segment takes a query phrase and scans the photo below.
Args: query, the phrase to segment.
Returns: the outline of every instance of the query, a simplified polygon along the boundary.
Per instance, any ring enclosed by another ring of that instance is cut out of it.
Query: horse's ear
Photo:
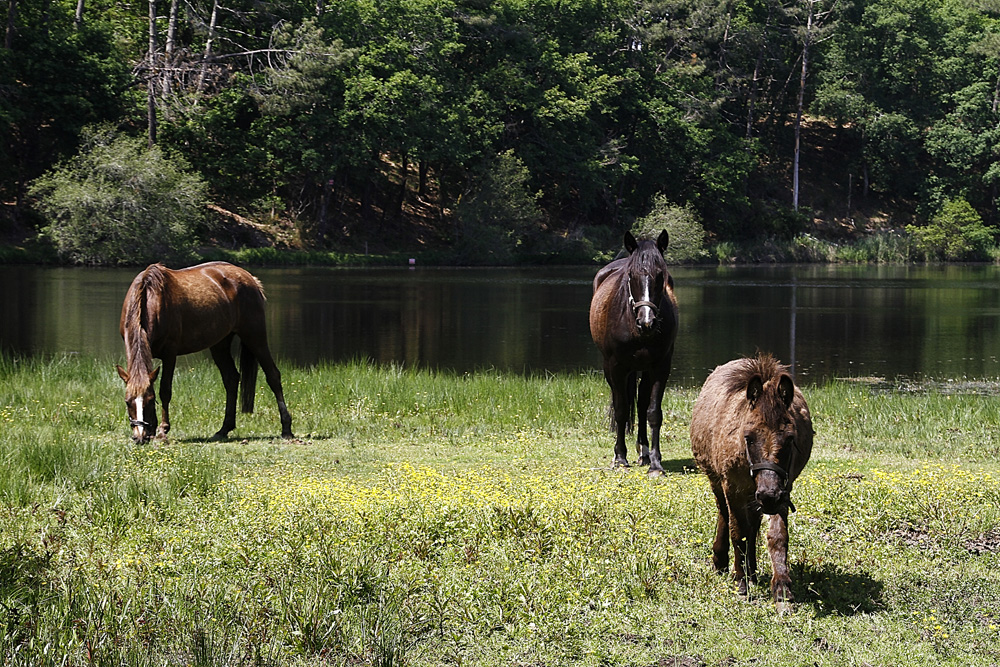
[[[127,371],[120,366],[116,364],[117,373],[122,380],[127,384],[128,380],[128,375]]]
[[[155,381],[158,376],[159,370],[160,372],[160,367],[157,367],[154,371],[150,373],[149,380],[151,385]]]
[[[624,237],[624,246],[627,251],[631,254],[637,249],[638,245],[637,241],[630,231],[626,231]]]
[[[759,375],[755,375],[747,384],[746,395],[748,401],[752,408],[756,402],[763,392],[763,383],[761,378]]]
[[[663,229],[657,239],[657,246],[661,254],[665,252],[668,246],[669,242],[669,235],[666,229]]]
[[[794,398],[794,385],[793,381],[789,375],[785,374],[779,379],[778,389],[779,395],[786,407],[790,407]]]

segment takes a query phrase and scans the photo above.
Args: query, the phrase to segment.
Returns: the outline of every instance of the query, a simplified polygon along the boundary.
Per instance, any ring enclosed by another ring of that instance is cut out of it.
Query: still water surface
[[[991,266],[897,267],[770,266],[673,268],[681,320],[671,379],[677,384],[697,385],[720,363],[760,348],[793,365],[800,383],[817,383],[833,377],[996,379],[1000,374],[1000,268]],[[255,269],[268,294],[268,324],[272,350],[280,362],[302,365],[358,359],[463,372],[491,368],[517,372],[592,372],[600,368],[600,358],[588,334],[588,308],[595,267],[518,269],[349,269],[305,268]],[[124,350],[117,328],[122,299],[137,270],[0,266],[0,351],[21,356],[79,354],[123,362]],[[208,354],[191,355],[186,363],[207,363]]]

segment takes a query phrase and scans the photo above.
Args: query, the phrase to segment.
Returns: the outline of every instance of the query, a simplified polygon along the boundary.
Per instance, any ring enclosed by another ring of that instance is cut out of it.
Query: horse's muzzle
[[[148,441],[152,436],[154,432],[153,425],[146,421],[131,419],[130,424],[132,428],[132,437],[135,442],[140,443]]]
[[[775,466],[775,469],[766,468],[757,470],[753,477],[756,483],[755,499],[765,514],[775,514],[783,509],[792,507],[789,488],[785,482],[783,472]]]
[[[776,493],[764,493],[759,490],[755,493],[755,498],[759,504],[764,514],[772,515],[778,513],[783,509],[787,508],[792,509],[790,494],[785,491],[780,491]]]
[[[633,304],[633,313],[635,317],[636,327],[641,334],[648,334],[656,330],[658,321],[657,319],[658,311],[657,307],[653,303],[646,301],[641,301]]]

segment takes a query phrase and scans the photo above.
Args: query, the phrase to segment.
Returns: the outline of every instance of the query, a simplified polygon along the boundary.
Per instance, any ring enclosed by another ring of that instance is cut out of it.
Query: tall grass
[[[996,463],[1000,411],[987,383],[974,395],[930,384],[917,390],[843,382],[805,389],[818,429],[814,456],[796,487],[790,554],[796,605],[780,617],[769,600],[767,557],[761,582],[744,599],[708,565],[715,505],[705,479],[693,470],[686,430],[695,390],[672,388],[665,397],[664,478],[648,480],[642,469],[612,470],[606,384],[598,374],[525,377],[488,370],[462,375],[362,364],[282,368],[297,439],[281,440],[277,412],[266,386],[260,386],[255,415],[240,415],[230,442],[207,442],[222,418],[223,390],[209,361],[180,371],[175,386],[171,439],[138,446],[128,438],[120,382],[108,362],[70,358],[41,361],[0,360],[0,454],[8,474],[0,482],[0,603],[4,608],[0,663],[7,665],[718,665],[996,664],[1000,659],[1000,466]]]

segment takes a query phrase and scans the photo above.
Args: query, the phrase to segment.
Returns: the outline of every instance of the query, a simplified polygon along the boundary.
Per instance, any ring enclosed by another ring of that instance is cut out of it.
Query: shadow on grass
[[[5,611],[2,626],[5,640],[10,641],[24,633],[31,623],[32,612],[45,595],[50,571],[51,554],[38,554],[29,546],[20,543],[0,551],[0,593]]]
[[[792,577],[794,593],[798,603],[812,604],[818,616],[868,614],[884,609],[885,605],[882,599],[883,584],[863,573],[845,571],[833,564],[825,564],[818,567],[810,565],[797,565],[793,567]]]
[[[677,474],[694,473],[698,472],[696,464],[693,458],[679,458],[675,459],[664,459],[660,461],[665,473],[673,473]]]

